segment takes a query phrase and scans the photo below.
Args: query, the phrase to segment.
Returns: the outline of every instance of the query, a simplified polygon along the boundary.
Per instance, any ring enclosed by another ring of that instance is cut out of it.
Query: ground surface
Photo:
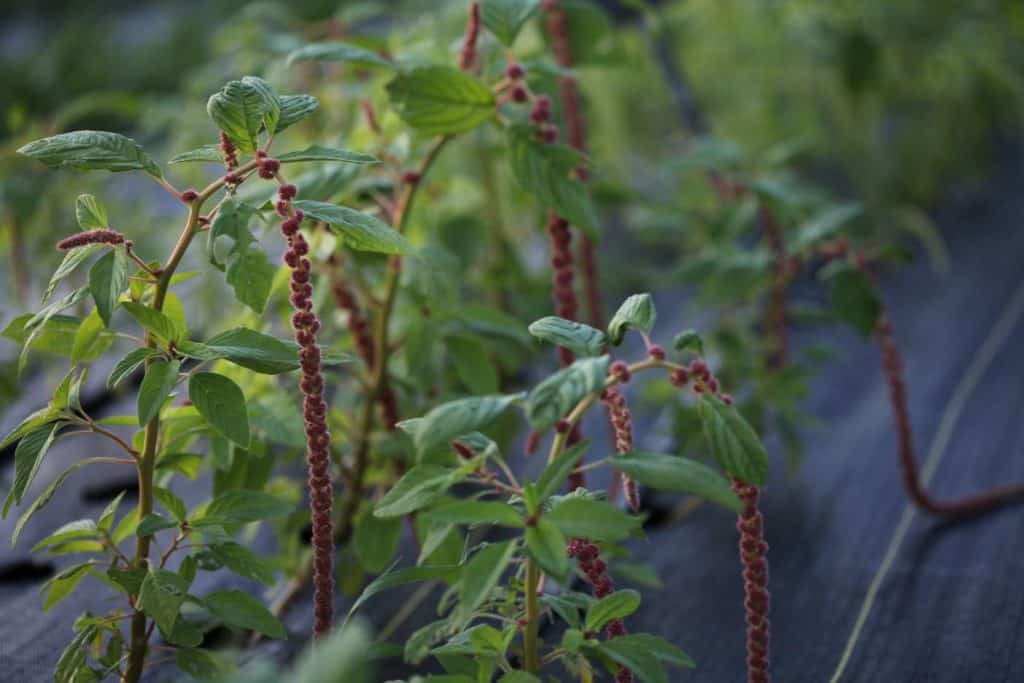
[[[1024,611],[1022,530],[1024,507],[1007,509],[974,522],[951,527],[909,512],[898,478],[894,435],[875,348],[852,335],[834,334],[829,339],[841,352],[815,384],[809,407],[824,426],[806,435],[808,458],[798,476],[788,479],[779,465],[763,495],[771,562],[774,673],[777,681],[829,681],[849,648],[842,682],[1004,682],[1024,680],[1024,642],[1019,637]],[[1019,158],[1003,164],[983,192],[951,201],[935,212],[952,251],[952,272],[939,276],[922,260],[883,279],[897,338],[905,353],[915,435],[922,457],[936,441],[933,490],[944,495],[966,494],[997,483],[1024,479],[1024,385],[1020,352],[1024,345],[1024,197],[1020,191],[1024,160]],[[672,678],[717,683],[744,680],[741,589],[732,517],[705,505],[680,526],[653,529],[636,551],[655,564],[665,584],[663,592],[647,591],[642,610],[628,621],[631,629],[662,633],[694,655],[699,668]],[[104,591],[83,591],[45,614],[36,590],[54,568],[30,559],[27,549],[61,522],[100,512],[104,494],[131,478],[113,469],[82,470],[63,488],[60,499],[32,520],[16,550],[0,543],[0,680],[23,683],[49,680],[58,651],[70,638],[70,622],[82,609],[102,609]],[[37,481],[47,483],[65,465],[86,454],[80,441],[55,447]],[[288,620],[292,642],[263,646],[271,656],[291,652],[305,640],[306,610],[302,604]],[[376,599],[366,613],[378,626],[387,622],[409,593]],[[5,427],[37,406],[29,398],[0,419]],[[201,573],[204,589],[233,579]],[[15,519],[0,523],[0,538],[7,539]],[[107,446],[88,441],[89,456]],[[848,647],[859,619],[863,622],[852,648]],[[11,468],[11,458],[5,456],[0,467]]]

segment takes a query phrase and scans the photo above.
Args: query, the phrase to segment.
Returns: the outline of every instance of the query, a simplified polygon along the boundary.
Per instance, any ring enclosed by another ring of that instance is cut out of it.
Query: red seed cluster
[[[259,155],[258,166],[258,174],[261,178],[268,179],[274,179],[280,168],[280,162],[277,160],[269,157],[265,155]]]
[[[281,223],[281,230],[287,241],[288,247],[283,259],[291,269],[290,300],[295,310],[292,321],[296,342],[300,345],[301,388],[304,398],[303,409],[307,449],[314,558],[314,635],[319,638],[330,630],[333,620],[333,596],[334,592],[333,561],[334,549],[332,511],[333,495],[329,453],[330,435],[327,424],[327,404],[324,398],[324,383],[320,350],[316,338],[321,325],[312,309],[311,261],[307,257],[309,246],[300,230],[303,213],[291,207],[291,199],[295,194],[293,186],[283,184],[279,190],[278,211],[288,217]],[[275,160],[263,158],[261,162],[261,177],[264,164]]]
[[[613,428],[616,452],[620,454],[631,452],[633,448],[633,434],[631,414],[625,396],[618,388],[613,386],[603,392],[601,399],[607,408],[610,422]],[[633,511],[639,510],[640,505],[638,489],[635,481],[627,473],[621,473],[620,479],[627,502]]]
[[[462,47],[460,54],[459,67],[463,70],[468,70],[472,68],[476,61],[476,48],[479,36],[480,28],[480,20],[479,3],[475,0],[471,4]]]
[[[522,79],[525,74],[524,68],[518,63],[513,62],[508,64],[506,71],[506,77],[513,81]]]
[[[612,593],[614,589],[612,581],[608,573],[606,564],[600,557],[600,550],[596,545],[586,539],[574,539],[569,542],[567,549],[568,556],[577,560],[580,568],[591,585],[594,598],[601,599]],[[627,632],[622,619],[613,619],[606,624],[606,636],[610,639],[627,634]],[[616,683],[632,683],[633,677],[629,669],[621,667],[617,670]]]
[[[763,517],[758,507],[759,489],[753,485],[734,480],[731,486],[744,505],[737,524],[740,535],[739,549],[744,569],[743,575],[746,600],[748,683],[766,683],[770,682],[769,665],[769,649],[770,633],[769,610],[770,595],[767,589],[768,577],[767,544],[764,540]]]
[[[196,200],[198,196],[198,192],[193,189],[187,189],[181,193],[180,197],[182,201],[186,203],[190,203]]]
[[[238,167],[237,148],[225,132],[220,131],[220,150],[225,163],[225,167],[229,172]]]
[[[57,248],[62,251],[90,244],[108,244],[113,245],[124,244],[126,240],[125,236],[117,231],[106,229],[96,229],[77,233],[65,238],[57,243]]]

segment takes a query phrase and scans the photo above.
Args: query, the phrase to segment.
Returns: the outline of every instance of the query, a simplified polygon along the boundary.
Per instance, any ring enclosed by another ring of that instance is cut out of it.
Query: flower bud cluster
[[[743,575],[746,600],[748,683],[766,683],[770,680],[769,669],[769,648],[770,634],[769,611],[770,596],[767,587],[768,579],[767,544],[764,540],[763,517],[758,507],[759,489],[754,485],[734,480],[731,486],[743,504],[737,525],[740,535],[739,547],[744,570]]]
[[[631,452],[633,448],[633,432],[631,414],[625,396],[617,386],[611,386],[602,393],[601,399],[608,411],[609,419],[613,428],[616,452],[620,454]],[[633,511],[637,511],[640,506],[638,488],[635,481],[627,473],[620,473],[621,482],[627,502]]]
[[[220,131],[220,150],[225,163],[226,169],[230,172],[237,168],[239,164],[237,156],[237,148],[225,132]]]

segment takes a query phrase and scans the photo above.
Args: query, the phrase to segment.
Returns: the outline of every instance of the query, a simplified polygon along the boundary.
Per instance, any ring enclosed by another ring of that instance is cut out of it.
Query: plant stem
[[[524,666],[526,671],[530,673],[537,673],[538,667],[539,603],[537,593],[540,574],[537,566],[532,559],[528,559],[527,563],[525,593],[525,618],[526,622],[524,630]]]

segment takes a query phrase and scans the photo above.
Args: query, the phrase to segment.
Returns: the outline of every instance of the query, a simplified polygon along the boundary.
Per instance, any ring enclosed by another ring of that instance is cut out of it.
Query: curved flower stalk
[[[333,601],[334,587],[333,566],[334,546],[332,513],[333,493],[329,456],[330,436],[326,420],[327,406],[323,393],[324,387],[320,350],[316,339],[321,325],[312,309],[311,263],[308,257],[309,246],[300,229],[304,215],[292,207],[292,199],[297,195],[297,187],[284,182],[279,173],[279,161],[264,156],[259,162],[259,175],[264,178],[276,178],[279,182],[277,212],[283,219],[280,229],[288,244],[283,261],[291,268],[290,299],[295,311],[291,319],[296,341],[300,345],[301,389],[304,397],[303,412],[306,439],[312,525],[314,604],[314,636],[320,638],[330,631],[333,621]]]
[[[757,486],[733,479],[732,488],[744,505],[736,525],[740,535],[739,548],[744,570],[743,575],[744,583],[747,630],[747,658],[749,683],[766,683],[770,680],[769,667],[770,626],[769,619],[770,596],[767,587],[768,579],[767,544],[764,540],[763,517],[758,507],[759,491]]]
[[[601,400],[605,404],[613,430],[616,452],[620,454],[630,453],[633,449],[632,417],[625,396],[618,387],[611,387],[602,394]],[[640,507],[639,493],[636,482],[626,473],[620,473],[621,486],[628,504],[633,511],[638,511]],[[621,361],[616,361],[610,366],[609,373],[620,377],[624,383],[629,380],[629,373],[627,365]]]

